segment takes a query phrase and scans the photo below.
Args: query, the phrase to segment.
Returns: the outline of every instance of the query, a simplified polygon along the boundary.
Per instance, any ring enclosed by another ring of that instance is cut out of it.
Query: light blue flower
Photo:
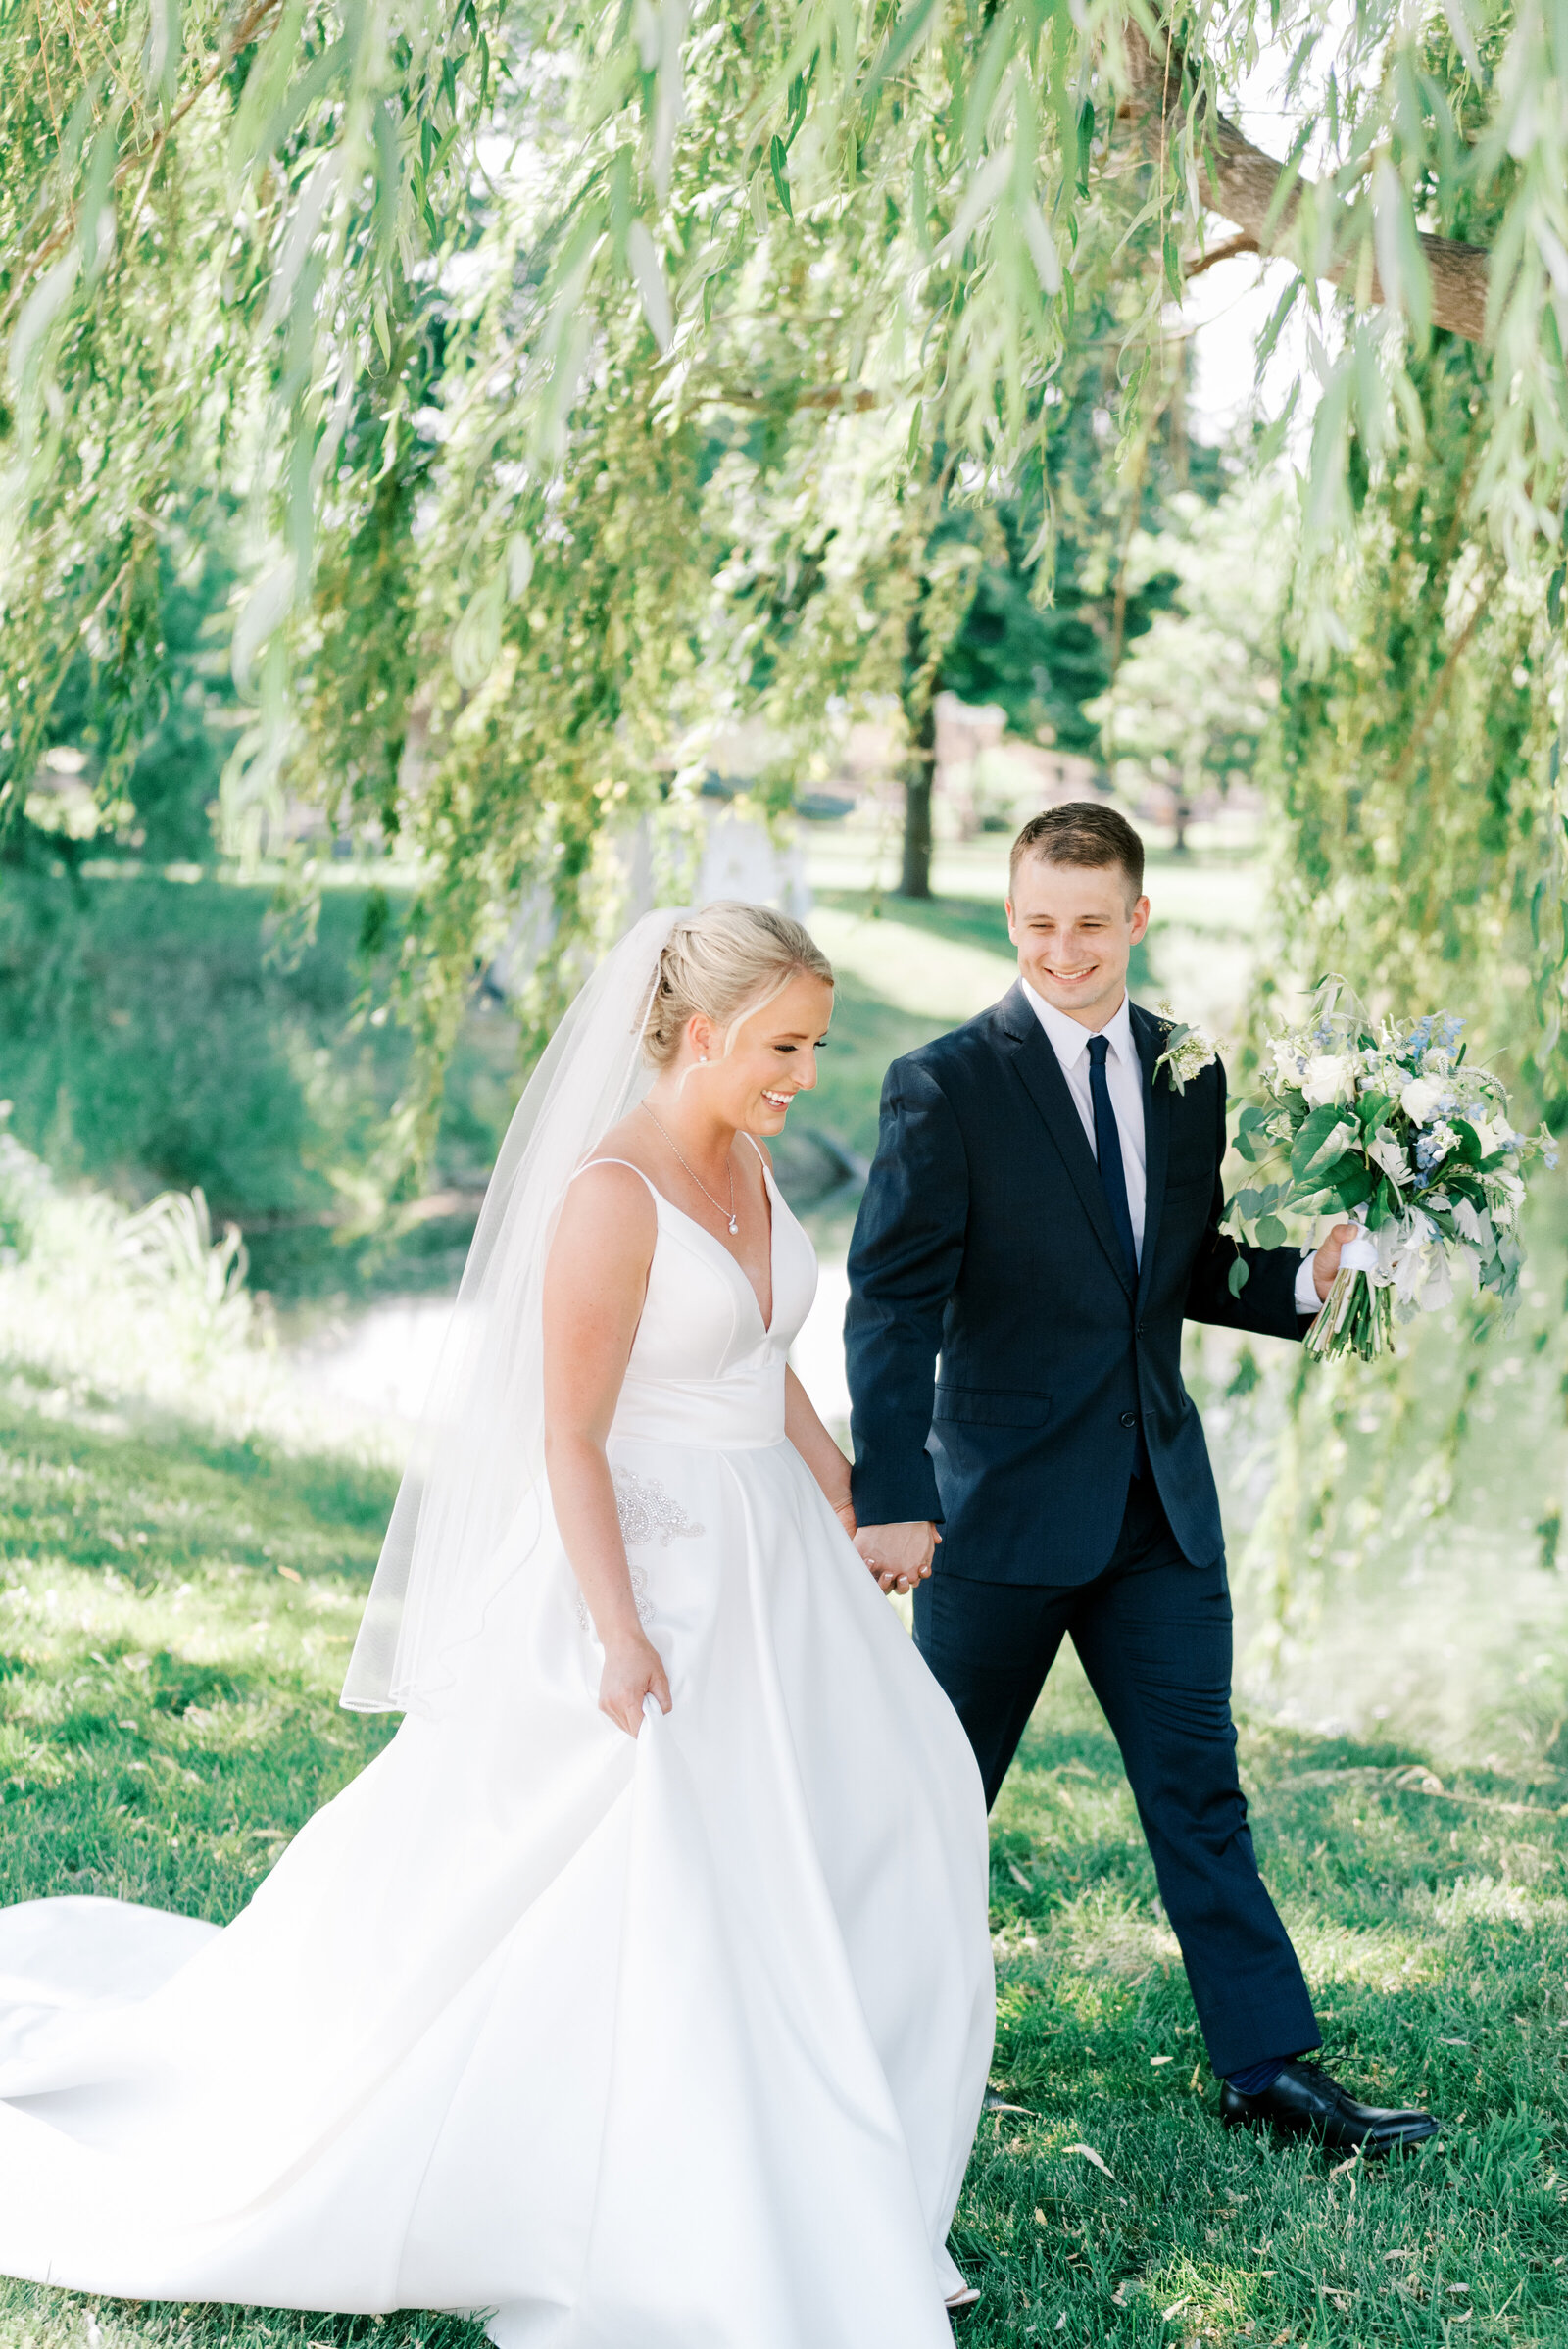
[[[1415,1146],[1415,1155],[1418,1168],[1425,1172],[1434,1169],[1457,1148],[1458,1137],[1451,1127],[1440,1119],[1430,1129],[1419,1136]]]

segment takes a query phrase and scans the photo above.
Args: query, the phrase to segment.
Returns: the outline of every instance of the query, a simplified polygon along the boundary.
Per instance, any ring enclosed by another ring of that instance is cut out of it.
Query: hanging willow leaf
[[[775,133],[770,143],[769,159],[774,185],[786,214],[793,220],[793,206],[787,174],[787,152],[782,138]]]
[[[628,261],[639,291],[645,316],[661,351],[668,350],[674,333],[673,313],[668,289],[653,239],[645,223],[639,220],[630,224],[627,234]]]

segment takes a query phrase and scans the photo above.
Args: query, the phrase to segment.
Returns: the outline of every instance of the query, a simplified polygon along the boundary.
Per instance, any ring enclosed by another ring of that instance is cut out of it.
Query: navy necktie
[[[1105,1066],[1109,1041],[1102,1034],[1090,1038],[1090,1084],[1099,1170],[1111,1219],[1119,1241],[1130,1281],[1136,1286],[1138,1278],[1138,1258],[1128,1201],[1120,1136],[1109,1095]]]

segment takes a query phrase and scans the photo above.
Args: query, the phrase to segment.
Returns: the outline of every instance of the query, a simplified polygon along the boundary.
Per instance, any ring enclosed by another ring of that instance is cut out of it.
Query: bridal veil
[[[510,1125],[485,1198],[452,1317],[387,1532],[342,1692],[348,1709],[430,1711],[453,1684],[452,1655],[482,1629],[485,1611],[509,1578],[526,1565],[549,1521],[541,1502],[543,1460],[542,1292],[546,1258],[568,1181],[594,1144],[635,1105],[653,1077],[642,1052],[642,1035],[664,946],[687,908],[662,908],[640,918],[571,1003],[530,1078]]]

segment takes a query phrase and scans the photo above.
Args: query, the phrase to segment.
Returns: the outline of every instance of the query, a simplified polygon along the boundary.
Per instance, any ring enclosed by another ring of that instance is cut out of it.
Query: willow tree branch
[[[712,404],[760,409],[844,411],[860,414],[882,406],[886,395],[865,386],[834,385],[801,387],[775,395],[740,386],[724,385],[698,394],[692,405]]]
[[[1250,233],[1240,233],[1182,263],[1183,280],[1190,280],[1204,273],[1209,269],[1230,259],[1259,252],[1258,239]]]
[[[202,75],[152,133],[146,144],[129,150],[116,167],[110,187],[118,196],[144,164],[147,169],[129,219],[135,219],[158,161],[172,131],[236,57],[256,37],[268,19],[278,12],[282,0],[254,0],[210,60]],[[72,199],[61,221],[23,262],[19,274],[0,310],[0,332],[6,327],[48,263],[68,246],[76,229],[77,206]]]
[[[1312,183],[1298,179],[1280,202],[1287,167],[1255,146],[1226,117],[1205,111],[1200,124],[1206,135],[1200,161],[1200,188],[1204,204],[1243,232],[1262,254],[1284,251],[1300,262],[1292,232]],[[1153,150],[1172,135],[1173,118],[1186,110],[1190,88],[1186,59],[1175,41],[1150,42],[1134,21],[1125,32],[1126,83],[1118,115]],[[1485,326],[1490,257],[1485,247],[1424,232],[1419,238],[1430,275],[1432,323],[1469,340],[1481,340]],[[1358,245],[1336,235],[1318,273],[1337,285],[1363,266]],[[1374,263],[1369,278],[1372,299],[1385,300]]]

